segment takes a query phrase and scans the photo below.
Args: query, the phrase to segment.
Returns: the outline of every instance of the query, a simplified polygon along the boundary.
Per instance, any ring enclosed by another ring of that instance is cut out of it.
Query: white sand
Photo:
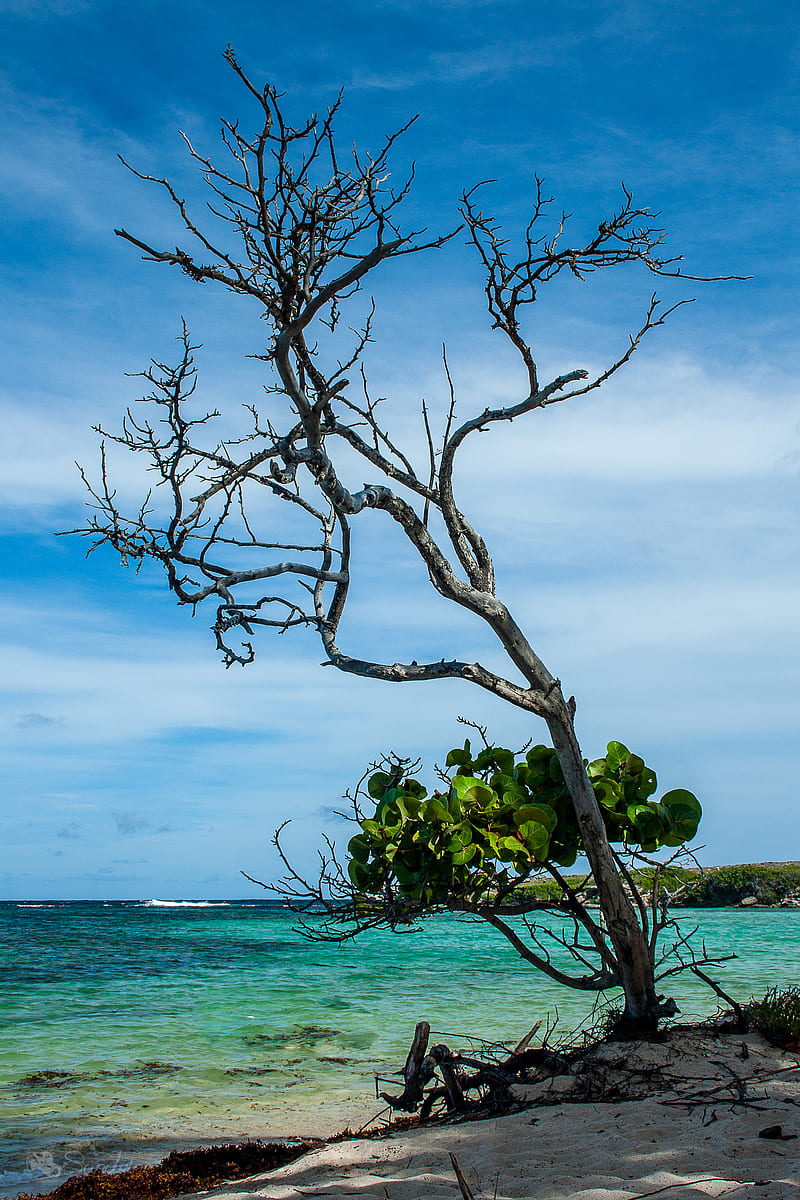
[[[277,1171],[216,1188],[201,1194],[231,1200],[259,1197],[263,1200],[298,1200],[303,1197],[344,1198],[351,1200],[459,1200],[461,1194],[449,1156],[454,1153],[476,1200],[623,1200],[655,1194],[668,1200],[705,1196],[753,1200],[800,1200],[800,1140],[766,1140],[757,1135],[765,1126],[780,1125],[784,1133],[800,1135],[800,1055],[773,1049],[757,1035],[716,1037],[689,1032],[674,1034],[666,1044],[606,1045],[593,1055],[608,1088],[618,1084],[650,1092],[637,1070],[655,1064],[671,1078],[670,1090],[632,1101],[553,1104],[500,1118],[411,1129],[372,1140],[350,1140],[330,1144]],[[520,1090],[528,1099],[548,1093],[553,1100],[576,1086],[577,1079],[561,1077]],[[718,1088],[712,1096],[697,1104],[697,1093]]]

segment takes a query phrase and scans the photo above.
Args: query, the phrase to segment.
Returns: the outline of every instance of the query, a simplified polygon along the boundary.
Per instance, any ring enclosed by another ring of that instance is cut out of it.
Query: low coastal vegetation
[[[703,868],[670,866],[661,872],[660,883],[665,892],[671,896],[671,907],[800,907],[800,862],[756,863]],[[561,891],[552,879],[526,883],[523,887],[538,900],[556,900]],[[631,872],[632,880],[642,893],[649,893],[653,880],[652,871],[638,870]],[[572,886],[580,886],[585,876],[566,876]]]
[[[722,907],[752,903],[765,906],[800,906],[800,862],[762,863],[715,867],[696,872],[694,878],[690,879],[687,891],[675,902],[691,906]]]
[[[793,987],[785,990],[773,989],[760,1000],[751,1002],[747,1008],[747,1015],[751,1025],[774,1045],[797,1052],[800,1048],[800,987]]]

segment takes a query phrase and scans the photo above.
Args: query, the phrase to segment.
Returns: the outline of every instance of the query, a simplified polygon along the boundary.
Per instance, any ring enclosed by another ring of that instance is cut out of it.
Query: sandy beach
[[[694,1030],[673,1030],[664,1043],[604,1043],[594,1049],[584,1070],[517,1088],[517,1095],[533,1105],[510,1116],[408,1129],[371,1140],[343,1140],[326,1145],[278,1171],[210,1189],[201,1195],[228,1200],[298,1200],[302,1197],[346,1197],[350,1200],[457,1200],[462,1194],[450,1156],[454,1154],[474,1200],[627,1200],[652,1195],[678,1198],[707,1196],[765,1200],[798,1200],[800,1189],[800,1054],[776,1049],[755,1034],[722,1036]],[[577,1095],[595,1092],[599,1098],[576,1102]]]

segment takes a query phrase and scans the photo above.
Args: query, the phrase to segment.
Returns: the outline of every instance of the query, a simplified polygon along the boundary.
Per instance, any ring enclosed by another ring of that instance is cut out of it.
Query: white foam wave
[[[7,1187],[19,1185],[35,1181],[41,1181],[44,1177],[42,1171],[38,1170],[23,1169],[16,1171],[11,1170],[0,1173],[0,1187],[4,1189]]]
[[[153,908],[199,908],[222,907],[230,907],[229,903],[225,902],[197,901],[174,901],[155,899],[143,901],[141,906]]]

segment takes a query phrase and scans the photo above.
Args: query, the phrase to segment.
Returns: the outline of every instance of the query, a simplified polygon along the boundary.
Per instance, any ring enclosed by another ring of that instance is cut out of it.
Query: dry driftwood
[[[571,1103],[620,1102],[654,1096],[662,1105],[692,1108],[722,1103],[759,1110],[767,1098],[758,1087],[777,1076],[799,1077],[800,1065],[755,1067],[744,1042],[733,1045],[733,1054],[715,1054],[712,1042],[737,1030],[724,1013],[711,1024],[675,1027],[656,1039],[664,1054],[632,1054],[615,1042],[587,1035],[580,1043],[555,1049],[528,1046],[536,1027],[509,1052],[493,1044],[471,1051],[453,1050],[442,1041],[428,1048],[430,1028],[427,1022],[419,1022],[403,1073],[405,1085],[401,1094],[380,1093],[391,1109],[417,1114],[423,1122],[433,1113],[449,1117],[487,1115],[521,1107]],[[687,1077],[681,1055],[688,1052],[717,1071],[707,1079]],[[514,1093],[514,1084],[536,1084],[535,1095]],[[555,1076],[570,1077],[562,1083],[549,1085]],[[680,1049],[687,1036],[697,1044]]]
[[[541,1023],[537,1023],[506,1058],[499,1062],[452,1050],[442,1042],[426,1050],[431,1028],[427,1022],[419,1022],[417,1026],[403,1072],[405,1084],[403,1092],[398,1095],[381,1092],[381,1096],[392,1109],[408,1112],[419,1112],[422,1119],[427,1117],[437,1101],[444,1100],[448,1112],[457,1113],[477,1104],[465,1094],[471,1091],[480,1091],[480,1105],[494,1111],[508,1106],[512,1100],[510,1088],[530,1068],[546,1066],[555,1074],[570,1070],[565,1056],[543,1048],[529,1049],[529,1043]],[[426,1088],[438,1078],[441,1084]]]

